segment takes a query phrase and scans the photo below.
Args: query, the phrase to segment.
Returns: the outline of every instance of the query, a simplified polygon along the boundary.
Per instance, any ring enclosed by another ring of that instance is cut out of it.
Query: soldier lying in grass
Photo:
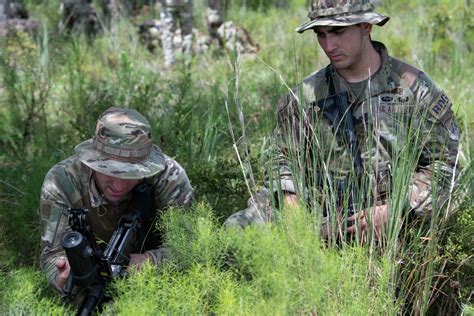
[[[193,190],[184,169],[174,160],[163,153],[158,146],[152,143],[150,125],[147,119],[135,110],[125,108],[111,107],[102,114],[98,120],[94,137],[79,144],[75,149],[75,155],[57,164],[47,173],[42,187],[40,204],[42,223],[42,250],[40,263],[50,285],[62,294],[70,272],[70,266],[60,242],[63,235],[71,229],[68,220],[68,208],[88,208],[87,221],[91,227],[100,248],[104,249],[121,217],[131,212],[133,203],[132,189],[141,183],[148,183],[153,189],[153,208],[159,216],[167,208],[172,205],[187,207],[193,202]],[[147,261],[158,265],[168,257],[168,250],[164,248],[159,234],[152,228],[145,234],[146,238],[130,255],[130,265],[138,266]]]

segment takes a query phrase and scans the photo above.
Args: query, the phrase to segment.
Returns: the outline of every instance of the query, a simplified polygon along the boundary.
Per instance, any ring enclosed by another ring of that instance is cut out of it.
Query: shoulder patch
[[[421,71],[414,67],[405,63],[402,63],[400,67],[401,77],[402,82],[404,82],[407,87],[410,87],[419,76],[421,72]]]
[[[393,57],[391,57],[391,67],[393,72],[397,75],[398,75],[403,86],[410,87],[411,87],[416,80],[420,75],[423,72],[417,68],[403,61]]]
[[[439,96],[435,99],[433,103],[431,104],[430,109],[431,114],[438,120],[442,117],[443,117],[450,107],[451,102],[450,101],[447,95],[442,91]]]

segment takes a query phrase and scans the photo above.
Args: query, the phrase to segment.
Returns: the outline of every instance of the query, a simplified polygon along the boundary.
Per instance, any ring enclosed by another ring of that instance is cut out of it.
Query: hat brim
[[[312,29],[318,26],[348,26],[357,24],[362,23],[369,23],[374,25],[383,26],[390,18],[387,16],[382,15],[375,12],[365,12],[361,13],[344,15],[331,16],[319,18],[309,21],[299,26],[295,29],[297,33],[302,33],[307,30]]]
[[[149,155],[145,160],[138,162],[128,162],[116,160],[96,149],[93,144],[93,140],[90,139],[81,143],[75,147],[75,152],[81,162],[96,171],[110,176],[122,179],[141,179],[150,177],[165,169],[165,157],[159,147],[153,144]]]

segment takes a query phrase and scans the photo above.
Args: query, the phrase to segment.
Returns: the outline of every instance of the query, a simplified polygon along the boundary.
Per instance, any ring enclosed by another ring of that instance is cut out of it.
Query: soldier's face
[[[318,42],[321,47],[329,59],[332,65],[337,69],[348,69],[356,67],[362,62],[364,51],[364,40],[369,39],[370,29],[368,33],[364,24],[341,27],[333,26],[320,26],[315,28],[314,31],[317,35]]]
[[[107,201],[114,205],[116,205],[121,202],[134,187],[138,184],[139,180],[131,179],[121,179],[110,176],[100,173],[96,171],[94,177],[95,175],[95,180],[98,187],[104,196]]]

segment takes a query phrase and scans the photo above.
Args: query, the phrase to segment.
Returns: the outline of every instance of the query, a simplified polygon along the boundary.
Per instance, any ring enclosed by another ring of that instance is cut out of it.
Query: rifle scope
[[[92,285],[97,279],[98,274],[97,267],[98,266],[95,261],[94,253],[87,240],[80,232],[74,231],[66,232],[61,241],[61,246],[65,249],[71,270],[72,277],[77,285],[84,287]]]

